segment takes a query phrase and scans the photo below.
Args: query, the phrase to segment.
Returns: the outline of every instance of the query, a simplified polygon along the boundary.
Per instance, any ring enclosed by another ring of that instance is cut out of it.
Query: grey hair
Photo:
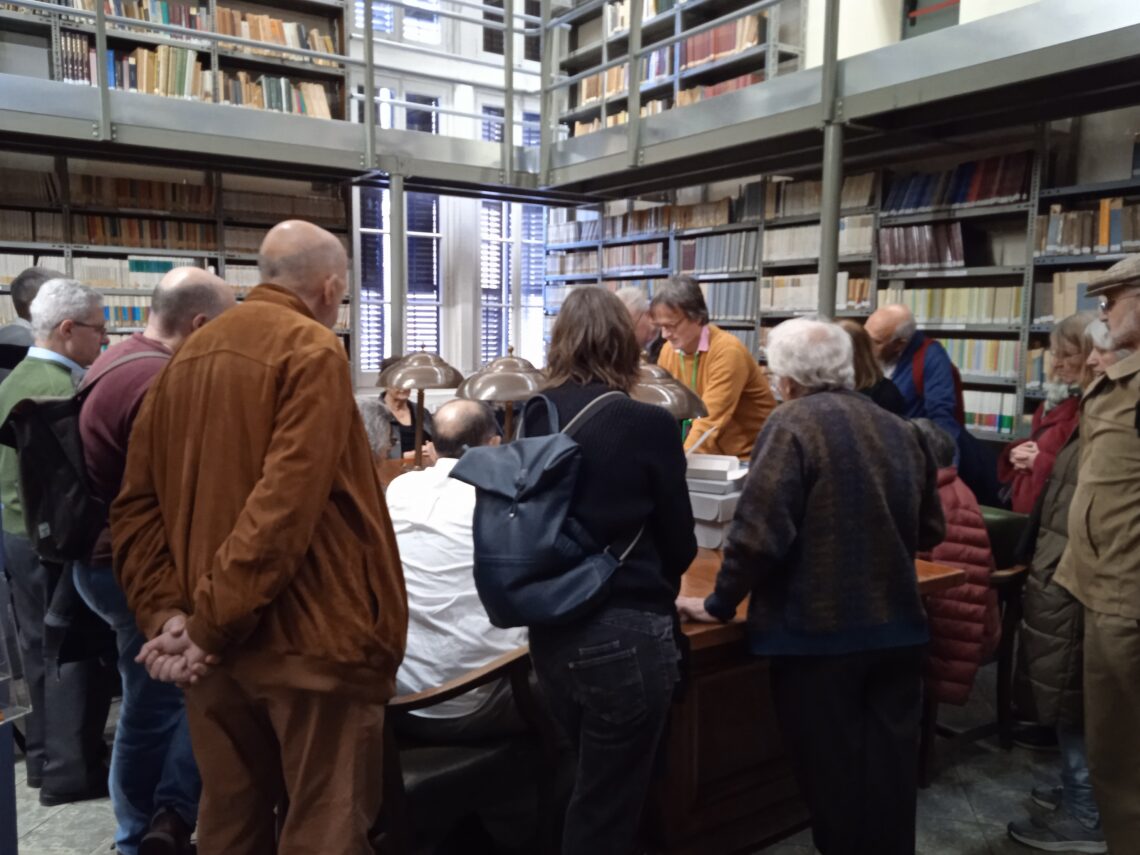
[[[40,288],[30,307],[31,321],[33,332],[37,339],[46,339],[64,320],[83,321],[95,310],[102,310],[103,298],[99,292],[73,279],[57,278],[46,281]]]
[[[895,341],[909,341],[913,338],[917,331],[917,322],[912,313],[895,328],[892,338]]]
[[[206,279],[196,281],[186,281],[178,287],[165,287],[161,284],[153,291],[151,301],[151,310],[164,334],[172,334],[181,330],[188,330],[195,316],[202,315],[212,319],[221,314],[228,306],[222,291],[212,282]]]
[[[852,340],[842,327],[830,322],[808,318],[796,318],[777,325],[770,334],[767,349],[769,369],[772,374],[790,379],[809,391],[829,389],[854,389],[855,383]]]
[[[356,402],[361,415],[372,452],[377,458],[384,458],[388,456],[391,446],[391,428],[388,418],[388,411],[377,394],[373,393],[357,395]]]
[[[956,449],[955,441],[950,434],[932,421],[926,418],[912,419],[912,423],[922,433],[933,456],[937,467],[941,469],[953,465]]]
[[[644,290],[639,287],[630,285],[622,287],[615,292],[616,296],[623,302],[632,315],[639,315],[647,313],[650,307],[649,300]]]
[[[689,318],[703,325],[709,323],[709,313],[704,296],[697,281],[693,277],[681,275],[671,277],[655,288],[651,304],[653,308],[662,305],[681,311]]]

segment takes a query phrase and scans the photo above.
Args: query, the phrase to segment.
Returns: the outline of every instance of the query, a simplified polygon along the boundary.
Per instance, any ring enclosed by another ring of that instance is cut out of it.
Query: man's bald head
[[[341,242],[335,235],[309,222],[298,220],[289,220],[278,224],[268,232],[260,247],[258,261],[260,274],[263,282],[274,284],[293,292],[306,303],[319,321],[330,327],[335,324],[339,305],[347,289],[347,254]]]
[[[147,334],[173,345],[175,350],[193,331],[235,305],[234,290],[222,279],[209,271],[195,267],[179,267],[167,272],[153,292]]]
[[[434,415],[432,437],[433,443],[437,456],[443,458],[459,458],[466,448],[498,443],[499,438],[497,427],[490,407],[483,402],[461,399],[455,399],[444,404]]]
[[[917,328],[914,316],[910,309],[901,304],[889,304],[876,310],[867,320],[865,328],[872,341],[872,345],[877,359],[884,364],[894,363],[915,334]]]

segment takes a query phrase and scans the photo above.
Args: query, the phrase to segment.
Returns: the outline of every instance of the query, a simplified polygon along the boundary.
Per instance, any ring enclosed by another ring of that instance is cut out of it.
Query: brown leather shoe
[[[140,842],[137,855],[192,855],[191,836],[192,830],[175,811],[163,807],[152,820],[149,829]]]

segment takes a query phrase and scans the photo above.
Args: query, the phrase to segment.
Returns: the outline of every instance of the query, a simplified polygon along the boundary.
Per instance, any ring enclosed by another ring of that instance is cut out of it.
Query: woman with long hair
[[[686,464],[678,425],[666,410],[631,400],[627,394],[639,378],[639,350],[628,311],[617,297],[604,289],[588,287],[574,290],[563,304],[554,327],[548,355],[546,397],[563,427],[597,397],[616,390],[622,395],[602,405],[573,435],[583,453],[570,513],[594,542],[587,547],[619,555],[635,544],[612,577],[606,599],[593,612],[569,624],[529,626],[531,654],[539,684],[576,755],[574,784],[565,820],[562,851],[566,855],[628,855],[633,851],[638,825],[679,672],[678,626],[673,605],[682,576],[696,554],[693,519],[685,479]],[[549,434],[553,422],[534,401],[523,411],[526,436]]]
[[[897,415],[903,415],[905,408],[905,401],[898,389],[890,379],[885,376],[874,354],[871,338],[863,326],[854,320],[845,319],[838,322],[852,340],[855,375],[855,390],[870,398],[881,407]]]

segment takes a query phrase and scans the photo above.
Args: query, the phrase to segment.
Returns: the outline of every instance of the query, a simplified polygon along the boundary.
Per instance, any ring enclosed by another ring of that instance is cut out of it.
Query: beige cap
[[[1130,254],[1104,272],[1090,278],[1086,292],[1088,296],[1096,296],[1118,287],[1131,285],[1140,286],[1140,254]]]

